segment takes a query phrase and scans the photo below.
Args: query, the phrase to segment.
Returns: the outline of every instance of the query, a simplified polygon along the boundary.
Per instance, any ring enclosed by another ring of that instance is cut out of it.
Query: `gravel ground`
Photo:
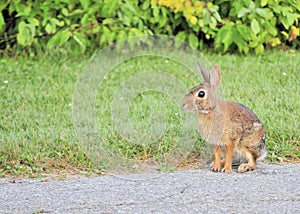
[[[178,171],[171,173],[150,173],[123,175],[119,175],[46,182],[39,180],[24,179],[11,183],[8,178],[0,179],[0,213],[281,213],[300,213],[300,164],[286,164],[282,165],[266,164],[260,164],[256,171],[239,174],[235,172],[231,174],[215,173],[205,169]]]

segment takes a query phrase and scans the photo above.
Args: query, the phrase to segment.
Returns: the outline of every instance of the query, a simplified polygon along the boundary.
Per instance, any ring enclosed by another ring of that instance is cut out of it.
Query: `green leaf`
[[[47,44],[47,48],[51,48],[53,46],[57,46],[65,44],[69,39],[72,35],[73,34],[69,31],[65,30],[61,31],[63,30],[59,31],[56,34],[51,37]]]
[[[136,14],[132,11],[128,5],[124,4],[120,6],[122,7],[121,8],[120,15],[119,16],[123,17],[119,20],[125,21],[123,22],[127,24],[125,25],[132,26],[130,25],[134,22],[134,18],[136,18]]]
[[[294,14],[290,13],[287,13],[287,20],[290,27],[294,22],[294,21],[296,18],[295,19]]]
[[[32,10],[30,7],[26,7],[23,12],[24,17],[25,16],[29,16]]]
[[[59,20],[55,18],[51,18],[50,21],[53,25],[60,26],[61,28],[62,25],[60,24],[62,24]]]
[[[72,37],[80,47],[83,53],[86,49],[86,43],[87,43],[86,39],[83,35],[78,32],[76,32]]]
[[[70,15],[67,16],[73,16],[80,15],[84,13],[84,11],[80,9],[77,9],[75,10],[68,14]]]
[[[62,8],[61,11],[62,14],[67,17],[69,15],[69,11],[65,8]]]
[[[197,48],[199,44],[199,42],[198,38],[194,33],[190,33],[188,36],[188,42],[192,47]]]
[[[222,22],[222,19],[220,15],[216,10],[213,14],[213,15],[216,19],[218,22]]]
[[[254,18],[251,22],[251,28],[254,33],[257,34],[260,32],[260,27],[258,21],[255,19]]]
[[[88,9],[90,4],[90,0],[79,0],[84,10],[87,10]]]
[[[263,7],[267,5],[268,4],[268,0],[261,0],[260,6],[261,5]]]
[[[275,13],[280,14],[281,14],[282,8],[280,5],[277,5],[272,8],[272,9]]]
[[[125,31],[120,31],[117,35],[117,40],[122,40],[127,38],[127,35]]]
[[[1,0],[0,5],[0,12],[2,12],[3,9],[6,8],[6,7],[9,3],[11,0]],[[1,14],[2,14],[3,13],[1,13]]]
[[[30,45],[33,39],[30,28],[24,21],[21,21],[18,26],[17,43],[23,46],[25,46]]]
[[[180,40],[185,41],[186,41],[186,35],[187,37],[186,32],[182,31],[178,33],[175,37]]]
[[[102,34],[101,36],[100,34],[99,44],[102,46],[107,43],[107,42],[106,38],[104,34]]]
[[[227,51],[230,46],[233,42],[233,31],[231,30],[228,30],[224,31],[224,37],[222,38],[222,42],[224,45],[224,51]]]
[[[144,1],[141,7],[142,10],[147,10],[148,9],[150,5],[149,1]]]
[[[57,32],[56,34],[51,37],[47,43],[47,48],[51,48],[53,46],[58,45],[60,44],[60,40],[62,35],[62,31]]]
[[[233,28],[234,24],[231,22],[226,25],[225,25],[221,28],[220,29],[217,34],[215,39],[216,43],[216,47],[220,48],[223,43],[224,45],[224,51],[227,51],[231,44],[232,44],[233,40],[232,31],[233,33]]]
[[[237,30],[244,39],[248,41],[251,39],[250,32],[250,28],[245,25],[241,24],[240,24],[236,26]]]
[[[267,8],[264,8],[264,10],[266,14],[264,16],[265,19],[269,19],[268,20],[273,18],[274,16],[274,15],[273,11]]]
[[[55,32],[55,29],[53,29],[51,24],[48,23],[45,28],[46,33],[51,34]]]
[[[31,17],[29,17],[28,20],[28,22],[34,26],[39,26],[40,24],[39,20],[35,18]]]
[[[273,24],[269,21],[266,21],[265,24],[267,30],[272,36],[276,36],[278,33],[277,29],[275,25],[271,25]]]
[[[281,22],[283,24],[284,28],[288,30],[290,25],[289,24],[288,19],[287,21],[287,17],[282,17]]]
[[[89,16],[86,12],[81,19],[80,21],[81,25],[87,25],[89,22]]]
[[[259,44],[255,49],[255,54],[258,55],[262,55],[264,52],[264,46],[261,44]]]
[[[5,25],[5,21],[3,17],[2,13],[0,13],[0,34],[4,29]]]
[[[242,36],[240,34],[237,30],[234,30],[233,33],[233,41],[238,47],[239,52],[242,53],[244,49],[243,49],[245,45],[245,43]]]
[[[159,19],[159,26],[160,28],[164,27],[167,23],[168,21],[168,17],[166,16],[161,16]]]
[[[240,18],[251,12],[251,10],[243,7],[238,14],[238,18]]]
[[[203,19],[199,19],[198,23],[201,28],[204,27],[205,23],[204,25],[204,20]]]
[[[155,6],[157,7],[153,7],[153,15],[154,17],[158,17],[160,12],[159,7]]]
[[[213,17],[211,17],[211,22],[209,24],[210,29],[216,29],[217,24],[217,20]]]
[[[21,21],[18,26],[18,30],[17,39],[18,43],[23,46],[31,45],[34,39],[35,33],[35,28],[34,24],[31,23],[27,24],[23,21]]]
[[[268,13],[266,13],[268,12],[261,8],[256,8],[255,11],[256,13],[263,17],[266,17]]]
[[[283,16],[287,16],[287,14],[288,14],[290,9],[287,7],[281,7],[280,5],[280,12],[281,12]]]
[[[105,18],[107,19],[103,20],[102,24],[105,25],[109,24],[113,24],[116,20],[112,18]]]
[[[129,33],[129,35],[130,37],[135,36],[140,36],[144,34],[140,31],[140,30],[136,28],[132,28]]]
[[[66,30],[62,31],[62,32],[59,43],[61,45],[67,42],[72,35],[73,34],[69,31]]]
[[[205,25],[209,24],[210,22],[210,13],[207,9],[203,9],[203,20]]]
[[[144,29],[144,25],[143,21],[139,19],[138,22],[138,29],[142,31]]]
[[[253,10],[255,9],[255,3],[252,1],[248,2],[250,3],[249,6],[250,9]]]
[[[249,50],[249,46],[248,45],[244,45],[243,50],[245,54],[248,54]]]
[[[102,17],[107,18],[111,18],[114,13],[116,10],[118,6],[119,0],[111,0],[109,3],[105,3],[101,11],[102,12],[101,15]]]
[[[107,38],[110,36],[110,29],[108,27],[104,26],[103,25],[103,30],[102,28],[104,36]]]
[[[18,12],[16,16],[16,17],[20,17],[23,16],[27,17],[29,16],[31,12],[31,8],[23,4],[19,4],[16,8],[17,12]]]
[[[259,42],[258,39],[256,39],[254,40],[249,43],[249,47],[253,48],[257,47]]]

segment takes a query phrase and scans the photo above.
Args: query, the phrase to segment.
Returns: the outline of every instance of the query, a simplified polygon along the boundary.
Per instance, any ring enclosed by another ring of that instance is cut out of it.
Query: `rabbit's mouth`
[[[195,112],[198,110],[196,109],[193,107],[192,108],[189,104],[182,104],[182,109],[183,109],[188,112]]]
[[[207,114],[215,108],[215,106],[199,106],[199,104],[198,104],[194,101],[190,102],[184,103],[182,105],[182,109],[183,109],[188,112],[197,112],[205,114]]]

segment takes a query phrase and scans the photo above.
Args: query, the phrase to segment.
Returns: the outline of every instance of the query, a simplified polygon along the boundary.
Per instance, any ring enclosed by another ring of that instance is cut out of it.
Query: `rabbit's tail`
[[[257,161],[261,161],[265,158],[267,154],[266,149],[266,138],[265,133],[260,140],[258,147],[258,157]]]

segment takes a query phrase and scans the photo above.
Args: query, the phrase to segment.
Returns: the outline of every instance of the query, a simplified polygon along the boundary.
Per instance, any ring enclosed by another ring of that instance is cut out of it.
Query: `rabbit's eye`
[[[198,93],[198,97],[203,98],[205,97],[205,91],[204,90],[200,90]]]

